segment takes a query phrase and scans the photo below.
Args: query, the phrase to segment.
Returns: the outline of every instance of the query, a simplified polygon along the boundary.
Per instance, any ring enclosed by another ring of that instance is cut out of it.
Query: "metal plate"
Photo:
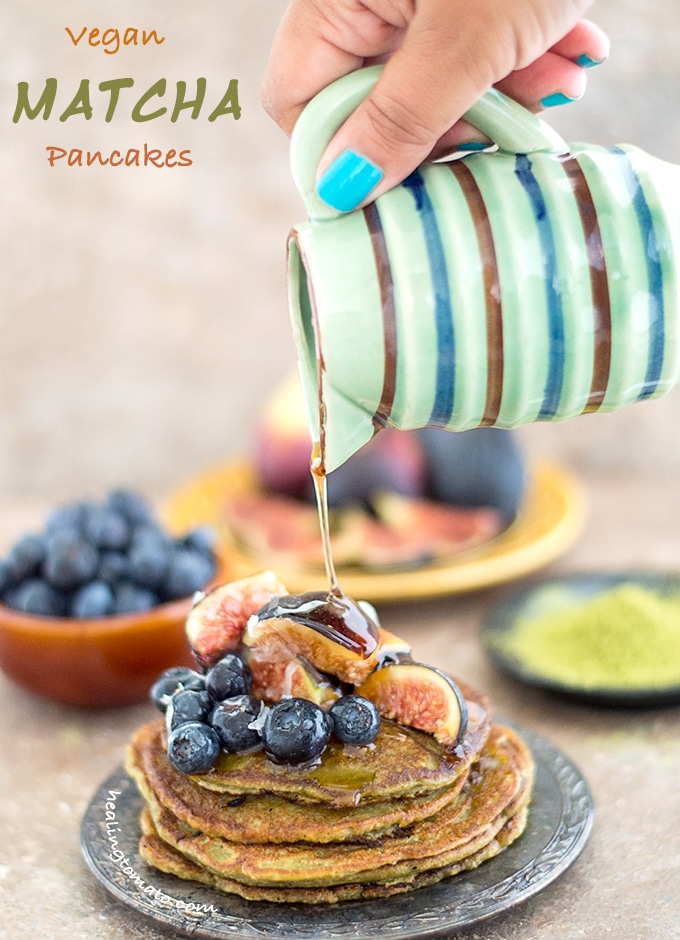
[[[163,873],[147,866],[138,854],[139,814],[143,804],[135,786],[122,767],[116,769],[95,794],[82,820],[81,843],[85,858],[96,878],[118,899],[151,919],[183,933],[212,940],[252,940],[266,936],[270,940],[293,940],[322,937],[326,940],[409,940],[450,937],[453,929],[467,926],[506,911],[540,892],[563,873],[580,855],[592,829],[593,803],[589,787],[576,766],[552,744],[529,730],[516,728],[533,752],[537,774],[527,829],[513,845],[472,872],[459,875],[437,885],[379,901],[346,902],[323,906],[249,902]]]

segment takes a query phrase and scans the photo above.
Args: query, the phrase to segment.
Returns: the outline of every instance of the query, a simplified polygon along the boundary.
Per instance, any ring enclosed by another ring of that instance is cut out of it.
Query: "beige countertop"
[[[489,692],[497,711],[548,738],[577,764],[594,792],[595,823],[590,840],[578,861],[546,890],[507,913],[455,934],[478,940],[560,940],[611,936],[621,940],[671,940],[680,936],[680,708],[639,711],[602,710],[559,700],[500,676],[486,659],[477,638],[482,616],[491,603],[514,588],[505,586],[470,595],[382,607],[382,623],[410,640],[418,657],[447,669]],[[0,910],[0,938],[62,940],[154,940],[174,935],[116,901],[93,879],[80,854],[79,833],[81,817],[95,789],[121,761],[126,740],[136,726],[154,714],[150,705],[107,711],[82,711],[39,700],[0,677]],[[588,484],[590,518],[584,535],[566,557],[543,574],[580,570],[632,566],[674,568],[680,558],[680,488],[671,480],[609,479]],[[35,507],[14,507],[0,516],[3,548],[37,516]]]

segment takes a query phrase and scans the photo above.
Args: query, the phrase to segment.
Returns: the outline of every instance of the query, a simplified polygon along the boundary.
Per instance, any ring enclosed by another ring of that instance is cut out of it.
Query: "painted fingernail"
[[[570,103],[578,99],[568,97],[562,93],[558,92],[543,98],[540,103],[542,107],[547,108],[553,107]]]
[[[317,192],[321,199],[337,211],[345,212],[352,211],[367,197],[384,176],[383,171],[365,158],[351,150],[347,149],[340,154],[323,173],[317,184]]]
[[[493,144],[477,141],[470,141],[456,145],[455,152],[480,151],[489,148]]]
[[[602,64],[603,60],[597,60],[592,58],[584,53],[574,60],[574,64],[575,64],[583,68],[590,68],[595,67]]]

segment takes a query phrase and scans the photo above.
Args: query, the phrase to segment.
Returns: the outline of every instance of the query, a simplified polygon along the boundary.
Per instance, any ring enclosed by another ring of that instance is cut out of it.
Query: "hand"
[[[319,193],[329,204],[344,211],[363,205],[402,180],[424,160],[449,154],[468,142],[485,140],[481,134],[459,118],[492,85],[533,111],[582,97],[586,84],[586,67],[605,60],[609,50],[608,38],[597,26],[580,18],[592,0],[291,0],[275,38],[263,87],[263,106],[286,133],[290,133],[301,110],[323,88],[342,75],[366,65],[384,61],[386,67],[371,94],[333,137],[319,165]]]

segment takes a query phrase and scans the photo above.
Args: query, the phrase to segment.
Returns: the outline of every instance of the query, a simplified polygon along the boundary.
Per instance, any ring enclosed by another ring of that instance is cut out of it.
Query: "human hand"
[[[605,60],[610,47],[606,35],[590,21],[579,19],[593,0],[342,0],[291,0],[273,44],[263,87],[263,106],[289,135],[305,104],[332,81],[362,66],[384,62],[386,67],[372,92],[335,134],[319,163],[318,194],[337,210],[348,211],[373,199],[402,180],[422,162],[461,149],[461,144],[483,145],[484,136],[459,118],[492,85],[533,111],[581,98],[586,86],[585,68]]]

